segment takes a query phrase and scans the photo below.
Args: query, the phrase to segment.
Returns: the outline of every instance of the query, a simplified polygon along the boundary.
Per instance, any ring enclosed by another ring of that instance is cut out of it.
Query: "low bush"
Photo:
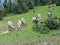
[[[50,29],[58,29],[60,27],[60,23],[59,18],[55,17],[51,19],[47,19],[45,22],[45,26],[49,28]]]
[[[33,25],[33,29],[38,32],[43,33],[47,33],[51,30],[58,29],[60,28],[60,18],[54,17],[55,18],[48,19],[43,22],[44,23],[40,23],[37,21],[35,21]]]
[[[46,27],[44,23],[38,23],[36,20],[33,26],[34,31],[42,33],[48,33],[49,29]]]

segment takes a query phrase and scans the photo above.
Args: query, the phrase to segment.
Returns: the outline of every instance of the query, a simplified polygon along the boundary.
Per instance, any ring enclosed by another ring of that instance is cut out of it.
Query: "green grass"
[[[30,39],[30,41],[27,42],[30,42],[31,45],[35,45],[35,44],[38,45],[39,42],[37,41],[37,42],[34,42],[32,40],[37,39],[37,40],[41,39],[42,42],[44,42],[44,40],[43,39],[45,38],[47,42],[50,41],[51,43],[53,42],[54,43],[54,41],[56,41],[56,40],[53,40],[54,37],[53,36],[56,36],[56,38],[58,38],[57,41],[60,42],[60,41],[58,41],[59,38],[60,38],[60,35],[59,35],[60,34],[60,30],[54,30],[54,31],[51,31],[48,33],[47,34],[41,34],[34,31],[33,31],[33,29],[32,29],[32,17],[36,16],[39,13],[41,14],[43,20],[46,20],[47,19],[47,11],[48,11],[48,6],[37,6],[37,7],[35,7],[34,9],[31,10],[29,10],[30,11],[24,14],[8,14],[10,16],[4,17],[4,20],[0,21],[0,29],[2,30],[0,32],[7,30],[8,28],[7,28],[7,23],[10,19],[14,24],[15,25],[16,29],[13,31],[10,32],[10,33],[4,35],[0,35],[0,40],[1,42],[4,42],[4,41],[12,41],[13,40],[13,41],[16,41],[16,40],[25,40],[25,41]],[[19,32],[17,31],[17,22],[18,22],[18,20],[19,20],[23,17],[26,19],[26,22],[27,22],[27,26],[23,28]],[[55,16],[60,17],[60,6],[57,7],[57,6],[54,6],[53,14],[55,14]],[[35,13],[33,13],[33,10],[35,10]],[[56,44],[59,45],[60,43]],[[52,39],[53,41],[51,42]],[[49,40],[51,38],[51,40]],[[45,37],[43,38],[43,37]],[[58,35],[58,36],[57,35]],[[37,44],[36,44],[37,43]]]

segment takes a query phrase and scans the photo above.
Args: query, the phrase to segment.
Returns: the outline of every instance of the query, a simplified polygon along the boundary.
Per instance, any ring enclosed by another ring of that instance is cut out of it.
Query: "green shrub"
[[[51,30],[58,29],[60,28],[60,18],[55,17],[50,19],[45,20],[45,22],[41,23],[37,22],[39,21],[34,21],[33,25],[33,29],[38,32],[43,33],[47,33]]]
[[[33,25],[33,27],[34,31],[42,33],[48,33],[49,29],[46,27],[44,23],[40,23],[37,21],[35,21]]]
[[[55,17],[51,19],[47,19],[45,22],[45,26],[49,28],[50,29],[58,29],[60,24],[59,19],[56,17]]]

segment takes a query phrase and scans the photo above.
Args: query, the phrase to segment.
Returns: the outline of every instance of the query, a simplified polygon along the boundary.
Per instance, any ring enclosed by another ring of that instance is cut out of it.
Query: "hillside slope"
[[[8,33],[9,34],[0,35],[0,44],[3,45],[17,45],[18,44],[19,45],[23,45],[27,44],[32,45],[39,45],[41,41],[41,44],[43,45],[44,42],[47,42],[51,44],[51,45],[59,45],[60,43],[60,30],[51,31],[47,34],[41,34],[34,31],[33,32],[32,25],[32,17],[35,17],[39,12],[41,15],[43,20],[47,19],[47,13],[48,7],[46,6],[40,6],[36,7],[32,10],[28,10],[30,11],[24,14],[14,14],[16,15],[12,14],[7,14],[10,16],[4,17],[4,20],[0,21],[0,33],[6,30],[8,30],[7,27],[7,22],[10,20],[13,22],[16,28],[15,30]],[[20,20],[23,16],[26,20],[27,24],[27,26],[23,28],[18,32],[17,29],[17,24],[18,20]],[[59,11],[60,7],[58,6],[57,8],[55,5],[53,12],[54,15],[55,13],[55,16],[60,17],[60,9]],[[35,9],[35,13],[33,12]],[[56,39],[55,40],[55,38],[56,38]],[[40,41],[40,42],[39,43],[39,41]],[[15,44],[15,43],[16,43],[17,44]],[[55,43],[56,43],[57,44],[55,44]]]

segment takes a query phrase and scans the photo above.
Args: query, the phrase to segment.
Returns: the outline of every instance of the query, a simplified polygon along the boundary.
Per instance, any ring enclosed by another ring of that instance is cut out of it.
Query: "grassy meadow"
[[[45,45],[42,43],[46,42],[51,44],[52,45],[60,45],[60,29],[51,31],[49,33],[43,34],[45,33],[42,34],[38,33],[34,31],[33,32],[32,25],[32,17],[38,16],[36,15],[39,13],[40,13],[43,20],[46,20],[47,18],[48,10],[48,6],[38,6],[36,7],[33,9],[28,11],[30,12],[26,12],[25,14],[6,14],[10,16],[4,17],[4,20],[0,21],[0,33],[4,31],[7,30],[8,30],[7,23],[9,20],[12,21],[16,28],[14,31],[11,31],[7,34],[2,35],[0,34],[0,45],[28,45],[26,44],[31,45],[40,45],[38,44]],[[17,31],[17,24],[18,20],[20,20],[23,16],[26,20],[27,24],[27,26],[23,28],[19,31]],[[60,18],[60,6],[56,6],[52,7],[54,8],[53,12],[54,16],[58,16],[56,17]],[[32,11],[36,10],[35,11],[35,12]]]

